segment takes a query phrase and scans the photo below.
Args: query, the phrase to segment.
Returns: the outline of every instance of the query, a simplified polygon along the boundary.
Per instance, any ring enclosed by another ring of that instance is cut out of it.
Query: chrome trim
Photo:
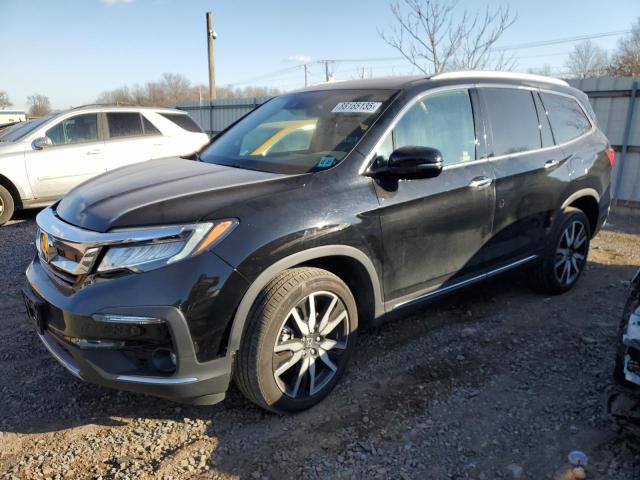
[[[411,304],[412,303],[424,300],[432,296],[439,295],[488,278],[498,274],[509,270],[538,258],[538,254],[534,255],[531,255],[507,265],[498,268],[485,273],[460,282],[419,295],[417,297],[395,304],[392,309],[394,309]]]
[[[130,316],[114,314],[94,314],[92,317],[93,320],[100,322],[141,325],[166,323],[163,319],[153,318],[155,317],[134,316]]]
[[[51,208],[46,208],[37,215],[36,220],[39,227],[48,234],[71,243],[81,244],[85,246],[97,246],[114,245],[126,243],[147,241],[177,236],[194,229],[195,225],[186,225],[151,227],[122,230],[115,230],[111,232],[98,232],[84,229],[74,226],[63,221],[56,217]]]
[[[46,348],[53,357],[67,370],[73,375],[80,380],[84,380],[80,374],[80,369],[63,358],[49,343],[45,336],[38,333],[38,336]]]
[[[115,378],[116,381],[120,381],[132,383],[136,383],[158,385],[177,385],[193,383],[198,381],[198,378],[194,377],[173,378],[151,377],[138,376],[124,375],[120,375]]]

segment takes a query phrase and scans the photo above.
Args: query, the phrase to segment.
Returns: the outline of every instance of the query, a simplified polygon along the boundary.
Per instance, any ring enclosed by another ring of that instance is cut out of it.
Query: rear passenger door
[[[478,88],[483,104],[483,109],[489,132],[487,148],[496,179],[496,203],[493,234],[485,249],[487,257],[493,264],[507,263],[534,254],[542,248],[550,217],[559,204],[561,196],[569,181],[570,173],[562,150],[555,146],[547,115],[535,90],[512,87]]]
[[[105,113],[106,136],[105,147],[105,160],[107,171],[126,165],[151,159],[154,151],[154,142],[158,141],[159,130],[138,112],[128,112],[117,111]]]

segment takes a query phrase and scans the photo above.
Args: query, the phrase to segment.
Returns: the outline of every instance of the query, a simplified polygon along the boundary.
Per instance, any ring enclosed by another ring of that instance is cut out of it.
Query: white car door
[[[126,165],[140,162],[148,160],[152,158],[153,142],[158,139],[153,135],[145,135],[141,116],[139,112],[127,112],[118,111],[105,113],[108,134],[105,143],[105,161],[107,170],[111,170]]]
[[[51,145],[38,150],[30,146],[25,153],[25,161],[27,173],[34,197],[38,199],[52,199],[62,196],[75,186],[92,177],[105,171],[104,154],[104,142],[100,139],[97,113],[83,113],[68,117],[46,130],[45,134],[51,141]]]

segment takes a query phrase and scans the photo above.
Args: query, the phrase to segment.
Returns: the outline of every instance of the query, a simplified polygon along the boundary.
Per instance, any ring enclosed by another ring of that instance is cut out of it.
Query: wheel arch
[[[245,328],[246,320],[253,303],[265,286],[279,273],[290,268],[300,266],[312,266],[330,271],[340,277],[353,292],[360,315],[362,306],[364,315],[371,315],[375,318],[381,316],[384,312],[382,287],[373,263],[365,253],[354,247],[339,245],[331,245],[311,248],[288,256],[276,262],[264,270],[252,283],[240,302],[233,319],[227,351],[232,352],[237,351],[240,345]],[[367,295],[371,301],[367,301]]]
[[[0,184],[9,191],[13,198],[14,202],[15,208],[22,208],[23,204],[22,205],[22,200],[20,192],[13,182],[8,178],[0,173]]]
[[[600,197],[597,191],[591,188],[585,188],[577,191],[570,195],[562,204],[561,209],[569,207],[577,208],[585,213],[589,221],[590,227],[590,232],[592,236],[597,229],[599,217],[599,205]]]

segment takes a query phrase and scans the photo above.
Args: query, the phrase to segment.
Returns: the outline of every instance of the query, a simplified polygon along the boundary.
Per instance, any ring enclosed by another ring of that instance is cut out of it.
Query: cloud
[[[100,2],[108,6],[113,6],[119,4],[127,4],[133,2],[133,0],[100,0]]]
[[[310,61],[312,57],[305,55],[295,55],[287,57],[286,61],[291,61],[305,63]]]

